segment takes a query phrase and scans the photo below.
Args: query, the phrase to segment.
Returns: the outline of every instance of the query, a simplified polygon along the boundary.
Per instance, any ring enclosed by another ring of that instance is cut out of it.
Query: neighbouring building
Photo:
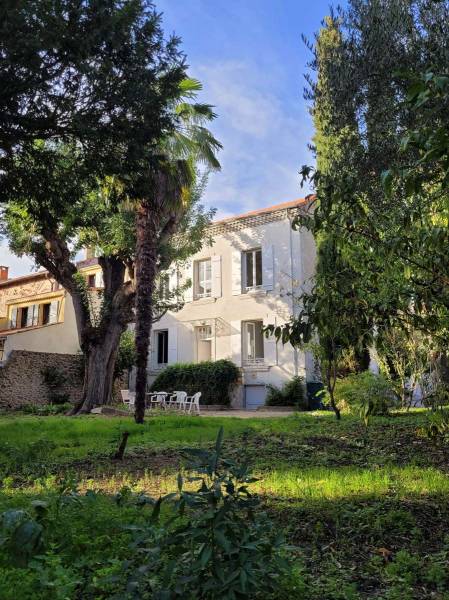
[[[50,275],[47,271],[40,271],[16,278],[8,278],[8,268],[3,266],[0,270],[0,408],[42,403],[48,395],[43,374],[46,369],[52,369],[62,375],[66,383],[67,396],[73,400],[78,399],[81,392],[81,383],[79,373],[79,346],[73,306],[70,296]],[[85,276],[88,287],[93,291],[102,288],[102,273],[96,259],[92,258],[78,263],[79,271]]]
[[[306,229],[292,230],[291,223],[299,212],[307,209],[308,201],[301,199],[258,210],[212,223],[209,232],[213,244],[207,245],[181,269],[173,268],[167,283],[173,289],[180,289],[188,282],[193,283],[183,294],[183,307],[176,312],[169,312],[153,327],[148,369],[151,383],[163,368],[177,362],[196,362],[229,358],[241,369],[241,382],[233,403],[235,407],[255,408],[264,402],[267,384],[280,385],[295,375],[302,375],[309,381],[314,379],[313,360],[307,354],[263,336],[263,327],[269,324],[282,325],[299,309],[295,300],[302,291],[310,288],[315,268],[315,246],[313,238]],[[0,407],[43,401],[42,369],[48,366],[60,369],[70,376],[74,371],[74,358],[80,353],[73,306],[70,297],[45,270],[21,277],[8,278],[8,267],[0,267]],[[78,263],[79,268],[91,291],[102,290],[102,273],[96,259],[92,257]],[[77,387],[70,393],[73,400],[80,394]]]

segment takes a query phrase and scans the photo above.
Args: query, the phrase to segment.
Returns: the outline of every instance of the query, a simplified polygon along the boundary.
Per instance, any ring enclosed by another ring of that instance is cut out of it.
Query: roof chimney
[[[3,282],[8,280],[8,277],[9,267],[5,266],[0,266],[0,282]]]

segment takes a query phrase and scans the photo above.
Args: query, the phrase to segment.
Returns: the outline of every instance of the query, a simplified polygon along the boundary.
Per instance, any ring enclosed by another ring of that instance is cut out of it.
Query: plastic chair
[[[199,416],[200,412],[200,406],[199,401],[201,396],[201,392],[197,392],[197,393],[191,396],[186,398],[185,407],[185,411],[191,414],[192,410],[192,409],[196,411]]]

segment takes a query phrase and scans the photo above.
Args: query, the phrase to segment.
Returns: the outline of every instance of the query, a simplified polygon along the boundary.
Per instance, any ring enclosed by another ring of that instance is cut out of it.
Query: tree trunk
[[[143,201],[138,209],[136,219],[136,233],[137,237],[136,254],[136,325],[135,332],[136,354],[136,384],[135,417],[136,424],[144,422],[147,375],[148,355],[149,344],[153,314],[153,294],[157,272],[158,240],[159,214],[147,203]]]
[[[100,344],[93,344],[85,358],[85,374],[84,381],[83,398],[73,409],[72,414],[87,414],[96,406],[107,404],[111,401],[114,378],[114,371],[116,358],[119,346],[120,338],[124,328],[117,324],[113,324],[106,332]]]
[[[327,389],[328,389],[331,406],[334,411],[337,420],[341,420],[341,413],[335,401],[334,392],[335,387],[336,383],[337,375],[336,359],[334,358],[329,362],[329,366],[326,371],[327,379]]]

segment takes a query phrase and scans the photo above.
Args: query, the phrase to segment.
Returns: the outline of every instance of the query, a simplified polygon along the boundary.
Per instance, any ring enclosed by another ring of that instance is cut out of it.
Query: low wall
[[[41,405],[49,402],[49,390],[44,381],[41,373],[43,369],[50,368],[65,376],[66,382],[61,388],[61,393],[67,393],[71,402],[75,402],[80,399],[82,394],[82,381],[80,371],[79,357],[72,354],[61,354],[13,350],[10,354],[6,363],[0,367],[0,409],[17,409],[25,405]]]

